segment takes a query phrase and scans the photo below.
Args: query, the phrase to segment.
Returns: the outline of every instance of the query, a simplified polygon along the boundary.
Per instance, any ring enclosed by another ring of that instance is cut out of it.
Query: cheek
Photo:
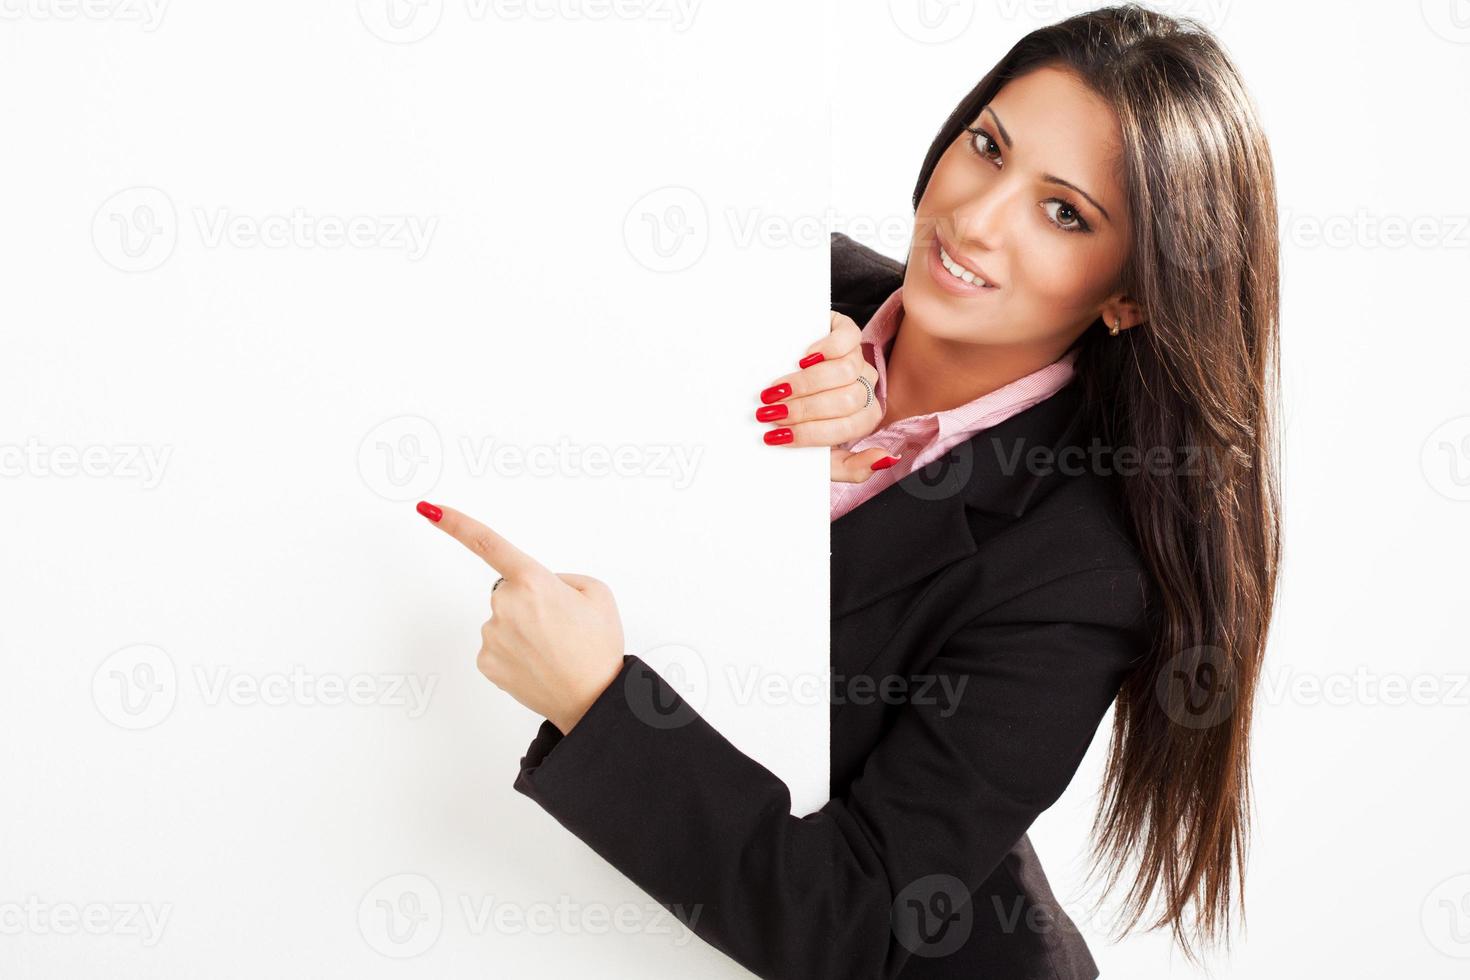
[[[1114,262],[1095,245],[1085,242],[1075,242],[1066,233],[1043,229],[1015,238],[1016,251],[1011,255],[1011,285],[1018,287],[1015,296],[1028,304],[1044,305],[1056,311],[1076,311],[1094,304],[1106,296],[1117,273]]]
[[[949,217],[971,197],[983,188],[975,179],[973,171],[968,169],[960,155],[965,151],[959,147],[951,147],[937,162],[917,209],[920,215]]]

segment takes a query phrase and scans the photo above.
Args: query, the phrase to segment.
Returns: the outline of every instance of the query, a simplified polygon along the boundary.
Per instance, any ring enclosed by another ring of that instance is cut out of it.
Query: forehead
[[[1085,189],[1116,215],[1121,204],[1120,164],[1122,147],[1121,125],[1111,107],[1073,72],[1055,67],[1042,67],[1006,83],[989,103],[1015,144],[1007,150],[1011,162],[1063,178]]]

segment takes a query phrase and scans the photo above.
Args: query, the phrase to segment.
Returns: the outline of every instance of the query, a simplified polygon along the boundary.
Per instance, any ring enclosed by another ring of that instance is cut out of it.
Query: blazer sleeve
[[[943,956],[943,939],[913,917],[947,909],[962,925],[969,900],[1031,824],[1065,790],[1143,640],[1125,598],[1137,589],[1137,573],[1092,568],[1042,585],[966,623],[945,640],[932,662],[908,676],[947,679],[952,697],[938,683],[922,698],[918,680],[857,779],[813,814],[792,816],[788,788],[771,771],[740,751],[680,698],[676,690],[637,656],[625,654],[622,670],[568,735],[544,721],[512,784],[708,942],[759,976],[808,980],[897,977],[911,956]],[[670,728],[644,723],[649,693],[686,714],[687,722]],[[1069,621],[1049,620],[1047,610],[1069,610]]]

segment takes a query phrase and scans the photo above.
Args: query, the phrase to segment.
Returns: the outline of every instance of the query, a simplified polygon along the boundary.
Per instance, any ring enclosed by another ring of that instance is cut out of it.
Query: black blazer
[[[831,800],[815,813],[793,817],[785,783],[732,745],[637,655],[625,655],[622,671],[567,736],[543,721],[513,785],[713,945],[761,977],[812,980],[955,978],[1091,980],[1099,973],[1075,925],[1058,906],[1025,832],[1067,787],[1125,674],[1148,645],[1151,587],[1125,519],[1115,479],[1078,452],[1053,459],[1032,452],[1088,446],[1079,385],[1075,381],[1047,399],[976,435],[831,523]],[[833,235],[833,306],[863,324],[902,280],[903,266],[840,235]]]

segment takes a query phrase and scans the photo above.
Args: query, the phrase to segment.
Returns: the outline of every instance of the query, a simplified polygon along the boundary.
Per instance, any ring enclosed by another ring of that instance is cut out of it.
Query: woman
[[[624,654],[616,608],[604,584],[583,576],[556,575],[465,514],[424,504],[420,510],[500,571],[479,666],[491,680],[546,717],[513,784],[713,944],[762,977],[1096,977],[1098,968],[1050,889],[1025,832],[1067,786],[1109,705],[1117,706],[1095,842],[1112,887],[1133,860],[1128,928],[1158,899],[1157,918],[1192,956],[1196,941],[1226,940],[1248,839],[1249,712],[1272,607],[1279,543],[1273,430],[1278,283],[1273,172],[1267,143],[1233,65],[1198,26],[1129,5],[1079,15],[1024,37],[958,105],[931,146],[914,190],[915,234],[904,266],[835,237],[832,330],[761,400],[786,406],[777,445],[833,447],[831,798],[817,813],[795,818],[783,783],[724,739],[638,657]]]

